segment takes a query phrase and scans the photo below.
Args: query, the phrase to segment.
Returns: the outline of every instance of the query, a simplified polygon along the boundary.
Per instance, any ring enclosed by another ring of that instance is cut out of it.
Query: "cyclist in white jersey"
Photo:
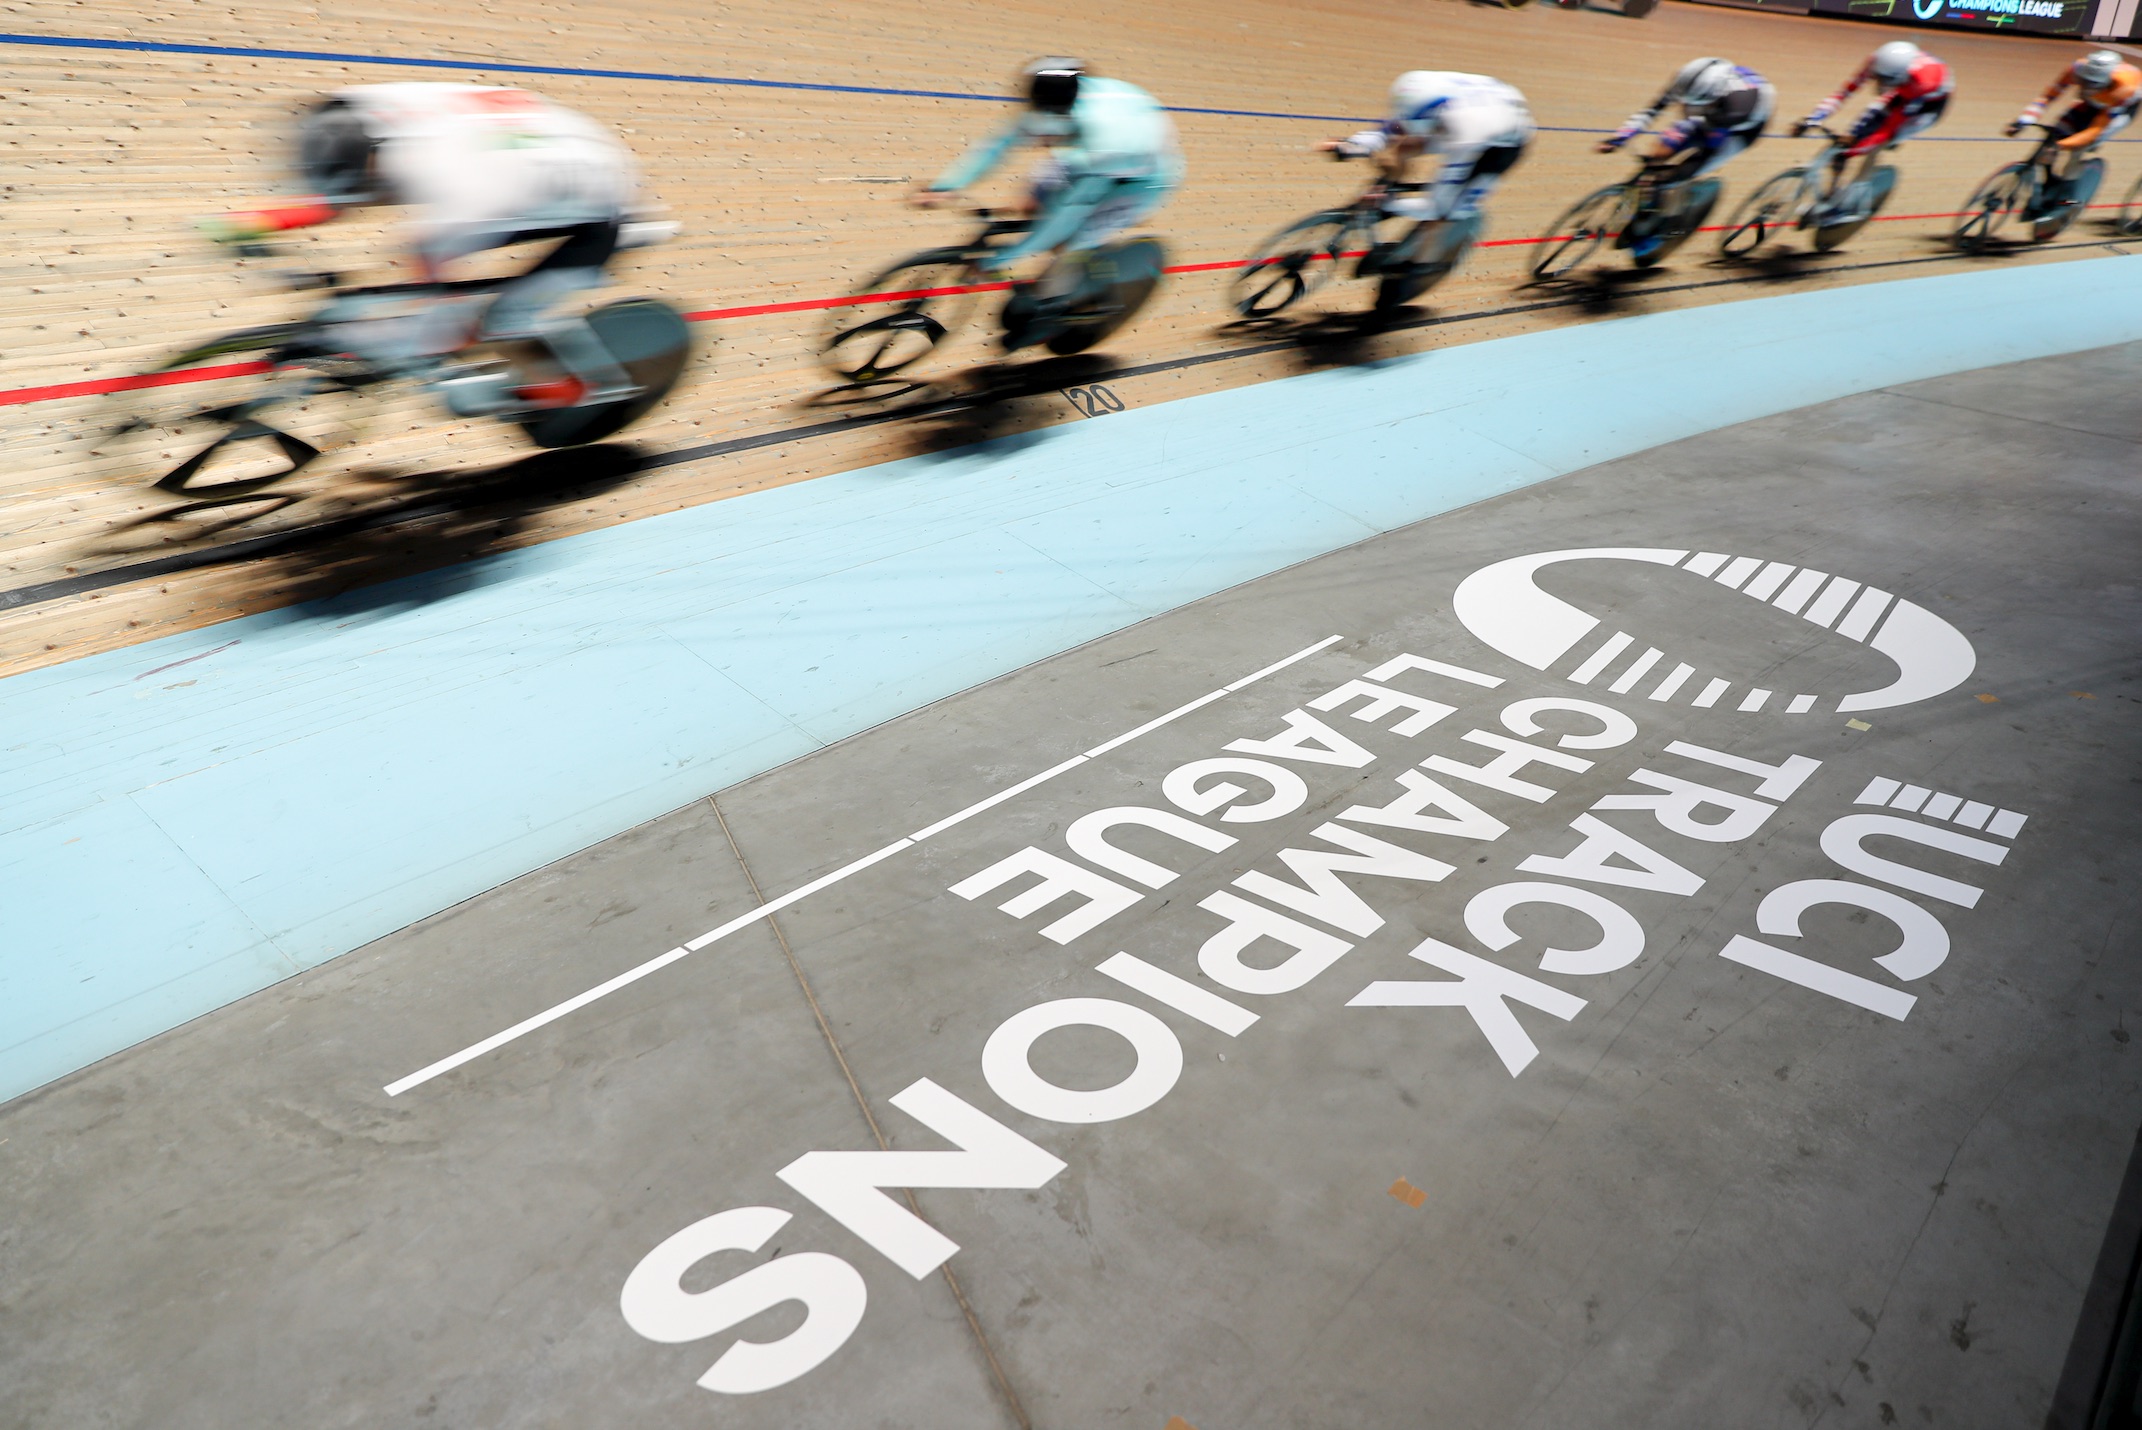
[[[1516,88],[1491,77],[1457,72],[1413,71],[1398,76],[1390,91],[1391,115],[1381,126],[1318,146],[1338,158],[1374,157],[1390,186],[1405,185],[1417,159],[1436,164],[1435,177],[1417,186],[1420,192],[1395,194],[1385,202],[1385,212],[1426,222],[1473,217],[1504,174],[1519,161],[1536,128],[1524,97]]]
[[[309,112],[301,125],[297,160],[314,197],[226,215],[209,226],[220,241],[247,241],[324,222],[355,207],[404,204],[415,211],[403,230],[422,282],[444,283],[455,260],[531,240],[559,240],[529,271],[474,301],[443,298],[413,320],[351,325],[372,330],[350,336],[363,355],[403,365],[442,358],[476,341],[535,340],[547,346],[563,370],[558,378],[507,392],[501,380],[447,382],[448,399],[465,415],[530,406],[565,406],[635,396],[639,390],[579,317],[549,313],[555,303],[605,282],[604,268],[620,247],[667,237],[667,225],[627,222],[641,211],[635,161],[611,132],[584,116],[519,89],[444,83],[401,83],[341,89]]]

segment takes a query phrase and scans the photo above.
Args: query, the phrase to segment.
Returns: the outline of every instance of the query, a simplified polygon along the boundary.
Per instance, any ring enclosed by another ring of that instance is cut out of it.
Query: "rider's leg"
[[[1172,194],[1174,185],[1161,176],[1116,179],[1089,208],[1079,225],[1061,245],[1061,256],[1037,283],[1036,296],[1045,302],[1064,303],[1075,297],[1091,270],[1090,254],[1155,211]]]
[[[583,402],[619,400],[637,395],[640,389],[579,315],[550,313],[549,309],[562,300],[605,284],[604,266],[616,250],[619,224],[611,221],[578,227],[528,272],[504,286],[486,314],[482,337],[491,342],[533,341],[545,347],[563,371],[559,382],[527,384],[517,395],[520,399],[567,405]]]

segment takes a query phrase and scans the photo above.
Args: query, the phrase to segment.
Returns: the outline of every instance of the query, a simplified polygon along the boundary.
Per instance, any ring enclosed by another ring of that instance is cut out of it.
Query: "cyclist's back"
[[[377,144],[376,171],[390,200],[414,208],[408,228],[416,250],[435,265],[541,233],[622,220],[635,204],[637,183],[632,154],[604,128],[580,114],[521,90],[457,84],[405,83],[350,88],[331,95],[328,102],[354,109]]]

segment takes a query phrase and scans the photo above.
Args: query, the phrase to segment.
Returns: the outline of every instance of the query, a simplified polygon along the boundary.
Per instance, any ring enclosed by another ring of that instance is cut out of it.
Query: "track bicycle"
[[[1008,352],[1039,345],[1060,356],[1083,352],[1122,328],[1148,301],[1164,273],[1165,249],[1156,238],[1135,237],[1056,256],[1051,273],[1068,264],[1080,269],[1069,298],[1050,312],[1034,295],[1037,280],[1004,281],[987,278],[977,263],[1033,227],[1032,219],[999,217],[994,209],[971,210],[982,226],[965,242],[915,253],[870,278],[847,299],[829,309],[820,358],[830,373],[855,386],[884,381],[921,360],[971,321],[985,293],[1008,292],[1000,313],[1001,345]]]
[[[1385,207],[1391,193],[1424,191],[1426,184],[1390,184],[1378,179],[1345,207],[1319,211],[1284,227],[1265,241],[1230,281],[1230,303],[1243,319],[1268,319],[1322,288],[1351,260],[1353,277],[1378,279],[1374,305],[1377,313],[1395,310],[1440,282],[1462,262],[1484,228],[1478,212],[1466,218],[1418,221],[1400,238],[1380,241],[1377,228],[1390,216]]]
[[[364,437],[382,388],[413,382],[451,404],[454,383],[477,382],[499,391],[558,378],[564,370],[540,340],[481,343],[445,359],[423,358],[397,363],[359,354],[359,346],[375,352],[380,326],[421,321],[433,304],[464,304],[472,332],[508,279],[346,288],[334,273],[283,274],[287,286],[328,293],[316,310],[304,319],[235,331],[186,349],[137,375],[110,398],[96,441],[95,453],[147,474],[157,489],[208,497],[234,497],[261,490],[302,470],[328,452]],[[483,413],[516,426],[539,448],[564,448],[602,441],[643,416],[673,390],[689,359],[693,336],[679,311],[655,298],[637,297],[605,303],[582,319],[636,388],[633,395],[590,403],[515,403]],[[254,245],[244,256],[273,256]],[[371,340],[354,343],[361,324]]]
[[[1867,175],[1838,187],[1834,162],[1851,140],[1821,124],[1796,129],[1791,137],[1812,133],[1822,137],[1824,145],[1804,162],[1787,168],[1758,187],[1736,210],[1720,240],[1720,253],[1737,259],[1751,255],[1769,239],[1788,231],[1811,230],[1813,247],[1823,253],[1834,249],[1859,231],[1887,204],[1899,176],[1895,166],[1878,162]]]
[[[1980,253],[1995,243],[2021,241],[2004,236],[2003,226],[2029,228],[2028,241],[2043,242],[2059,234],[2086,208],[2102,183],[2106,163],[2095,155],[2082,159],[2067,176],[2055,177],[2052,170],[2060,155],[2057,132],[2042,123],[2022,126],[2043,131],[2029,157],[2002,167],[1976,188],[1964,204],[1951,238],[1963,252]]]
[[[1544,240],[1545,252],[1532,268],[1534,279],[1548,281],[1562,278],[1580,266],[1606,241],[1628,252],[1635,267],[1648,268],[1662,261],[1700,228],[1722,193],[1722,181],[1714,177],[1668,183],[1658,181],[1659,162],[1645,158],[1631,177],[1592,192],[1564,213]]]

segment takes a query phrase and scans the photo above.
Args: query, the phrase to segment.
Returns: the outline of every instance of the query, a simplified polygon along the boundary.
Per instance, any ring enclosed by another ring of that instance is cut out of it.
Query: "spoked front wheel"
[[[1271,318],[1324,286],[1334,275],[1344,254],[1343,246],[1354,225],[1350,210],[1331,210],[1313,214],[1278,231],[1265,241],[1231,281],[1229,293],[1232,306],[1243,319]]]
[[[1535,279],[1546,281],[1560,278],[1577,268],[1619,227],[1628,185],[1616,184],[1601,189],[1581,200],[1562,216],[1544,240],[1544,253],[1531,270]]]
[[[1727,257],[1744,258],[1755,252],[1772,236],[1790,227],[1794,221],[1794,208],[1806,176],[1805,168],[1795,167],[1774,176],[1755,191],[1736,209],[1720,241],[1720,252]]]
[[[925,357],[972,318],[979,297],[973,269],[963,250],[943,249],[916,255],[872,277],[847,302],[829,309],[821,360],[830,372],[852,385],[870,384],[899,372]]]
[[[2004,167],[1978,187],[1964,205],[1951,237],[1958,248],[1971,253],[1982,252],[2000,237],[2003,225],[2019,217],[2027,199],[2030,183],[2027,164],[2018,163]]]
[[[133,385],[113,395],[90,453],[119,479],[146,480],[156,488],[207,502],[244,497],[297,474],[327,453],[355,442],[372,416],[368,390],[380,379],[367,364],[345,357],[292,357],[286,347],[302,330],[295,324],[240,332],[179,354],[136,378]]]

